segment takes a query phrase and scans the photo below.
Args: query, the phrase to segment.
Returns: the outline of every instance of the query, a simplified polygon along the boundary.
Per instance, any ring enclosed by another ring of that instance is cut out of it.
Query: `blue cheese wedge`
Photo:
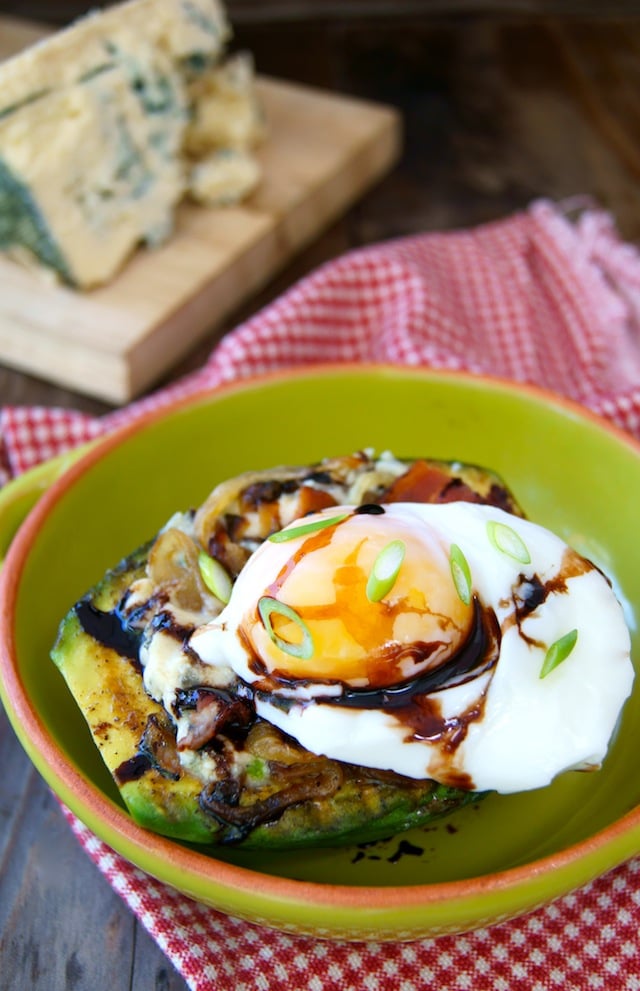
[[[247,152],[262,134],[263,126],[255,95],[252,60],[226,57],[226,46],[231,31],[223,9],[216,0],[133,0],[89,16],[0,65],[0,248],[23,262],[26,258],[49,269],[70,286],[88,288],[110,281],[139,244],[155,245],[166,239],[173,230],[176,206],[188,192],[199,161],[229,150],[225,182],[233,194],[216,196],[217,203],[236,199],[258,181],[246,182],[247,164],[243,157],[233,172],[233,151]]]

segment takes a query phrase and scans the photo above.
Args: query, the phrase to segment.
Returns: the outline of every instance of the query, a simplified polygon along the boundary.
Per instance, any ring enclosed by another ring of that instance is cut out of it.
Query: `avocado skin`
[[[388,774],[381,778],[348,765],[341,765],[342,783],[331,797],[309,800],[289,807],[273,821],[263,822],[247,830],[219,820],[202,807],[203,782],[180,766],[179,774],[146,764],[141,758],[141,742],[151,717],[167,730],[169,721],[163,707],[146,694],[138,663],[99,642],[82,628],[75,605],[62,621],[52,655],[87,722],[95,742],[134,821],[144,828],[181,841],[214,846],[231,844],[249,849],[281,849],[356,844],[379,840],[429,822],[479,799],[479,795],[425,781],[413,781],[399,777],[395,783]],[[129,584],[143,575],[150,545],[145,545],[105,574],[102,580],[81,600],[106,613],[115,609]],[[130,767],[135,775],[132,780],[123,780],[123,770]],[[253,790],[253,797],[260,797],[260,788]],[[338,762],[326,761],[328,767]],[[173,755],[177,765],[177,749]]]
[[[345,785],[330,799],[324,802],[308,803],[287,810],[278,822],[257,827],[249,839],[240,845],[252,848],[287,849],[357,845],[386,839],[416,827],[423,827],[465,806],[480,801],[485,795],[442,786],[430,781],[422,781],[409,788],[403,785],[373,784],[363,788],[361,781]]]

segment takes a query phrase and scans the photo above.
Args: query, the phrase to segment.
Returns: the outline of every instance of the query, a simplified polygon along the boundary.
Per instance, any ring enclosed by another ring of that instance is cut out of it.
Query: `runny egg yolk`
[[[355,687],[382,688],[396,684],[445,663],[463,645],[471,631],[474,614],[473,604],[462,599],[452,577],[450,550],[428,523],[421,525],[384,514],[374,516],[355,513],[325,527],[277,544],[266,544],[259,550],[262,593],[256,606],[241,620],[241,635],[268,674],[277,679],[340,682]],[[337,516],[335,509],[305,519],[305,523]]]

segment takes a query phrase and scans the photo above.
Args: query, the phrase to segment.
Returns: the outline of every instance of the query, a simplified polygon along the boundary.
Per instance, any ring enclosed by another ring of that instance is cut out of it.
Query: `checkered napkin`
[[[323,362],[378,362],[485,373],[542,385],[577,400],[640,438],[640,253],[619,239],[609,215],[587,203],[576,201],[559,205],[541,201],[513,217],[469,231],[428,234],[354,251],[319,269],[223,340],[200,371],[145,399],[98,420],[65,409],[5,408],[0,415],[3,472],[6,478],[180,396],[274,370]],[[172,891],[125,862],[67,813],[81,844],[184,977],[192,991],[378,991],[430,989],[496,991],[542,991],[546,988],[640,990],[640,859],[633,860],[583,888],[523,918],[461,936],[447,936],[410,943],[341,943],[281,934],[223,916]]]

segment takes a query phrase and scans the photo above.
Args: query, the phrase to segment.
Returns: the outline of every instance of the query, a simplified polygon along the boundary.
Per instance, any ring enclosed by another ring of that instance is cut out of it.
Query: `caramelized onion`
[[[200,795],[200,806],[206,814],[210,815],[222,824],[234,828],[225,842],[237,842],[259,825],[275,821],[289,808],[307,801],[315,801],[332,797],[343,782],[342,770],[335,762],[319,759],[296,765],[281,764],[268,762],[270,778],[275,780],[280,787],[264,798],[259,798],[249,804],[240,804],[240,796],[246,797],[250,793],[247,789],[241,790],[239,785],[229,789],[229,782],[215,782],[205,787]]]

